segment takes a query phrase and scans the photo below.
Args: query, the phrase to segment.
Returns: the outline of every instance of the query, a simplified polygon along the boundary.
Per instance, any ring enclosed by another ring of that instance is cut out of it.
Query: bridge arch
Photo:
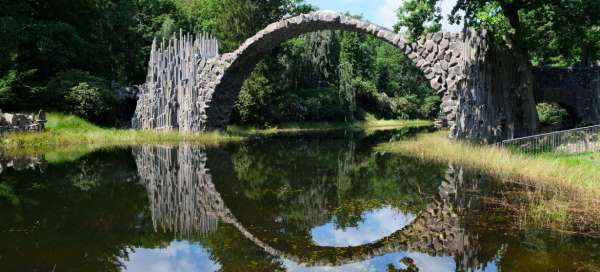
[[[199,109],[203,113],[202,120],[198,124],[203,126],[199,130],[211,129],[222,129],[226,127],[231,113],[244,81],[248,78],[256,65],[268,52],[280,44],[302,34],[324,30],[342,30],[370,34],[375,36],[399,48],[422,71],[432,87],[444,100],[442,107],[449,120],[453,120],[455,115],[457,83],[464,78],[462,55],[463,55],[464,35],[460,33],[441,32],[424,36],[418,39],[416,43],[411,43],[402,35],[372,23],[332,12],[319,11],[286,19],[269,25],[254,36],[246,40],[236,51],[217,57],[202,71],[205,75],[206,82],[201,82],[201,86],[207,87],[205,94],[208,98],[205,110]],[[198,130],[193,127],[188,130]]]

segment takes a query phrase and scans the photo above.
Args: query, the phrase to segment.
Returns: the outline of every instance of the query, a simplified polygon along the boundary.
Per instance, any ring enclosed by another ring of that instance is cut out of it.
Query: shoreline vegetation
[[[266,136],[280,134],[289,134],[305,132],[322,132],[347,129],[354,130],[383,130],[408,127],[413,128],[428,127],[432,126],[432,122],[427,120],[379,120],[372,117],[368,117],[363,121],[357,121],[352,123],[336,122],[317,122],[295,123],[284,123],[284,124],[269,128],[260,128],[248,126],[229,126],[227,132],[233,135],[250,136]]]
[[[524,189],[505,193],[503,199],[496,199],[498,205],[515,211],[517,228],[531,226],[600,237],[600,154],[592,153],[572,155],[566,154],[550,154],[533,155],[520,153],[496,147],[449,140],[446,131],[439,131],[433,133],[419,134],[414,137],[399,141],[381,144],[376,147],[376,151],[395,153],[422,159],[462,166],[482,172],[503,181],[516,184]]]
[[[28,154],[52,152],[56,152],[60,149],[94,150],[100,148],[105,148],[146,144],[164,144],[187,143],[206,145],[217,145],[232,142],[237,142],[253,137],[305,132],[313,132],[349,129],[380,130],[407,127],[426,127],[431,126],[432,122],[424,120],[379,120],[370,117],[363,121],[351,123],[290,123],[266,129],[251,127],[231,126],[224,132],[186,133],[182,133],[175,131],[162,131],[104,128],[95,125],[77,116],[59,113],[47,113],[46,131],[40,132],[9,133],[0,138],[1,150],[11,154]]]
[[[581,154],[577,155],[555,154],[529,155],[494,147],[451,140],[447,138],[447,131],[439,131],[431,133],[424,133],[402,140],[381,144],[376,147],[376,151],[396,153],[421,159],[461,166],[481,171],[501,180],[520,184],[525,189],[507,193],[507,198],[496,200],[498,205],[516,211],[517,227],[533,226],[591,235],[600,236],[600,169],[600,154]],[[345,129],[370,131],[409,127],[431,127],[431,121],[415,120],[378,120],[369,116],[365,121],[350,123],[290,123],[264,129],[252,127],[230,126],[226,132],[216,132],[189,134],[172,131],[165,132],[102,128],[75,116],[58,113],[48,113],[47,131],[40,133],[10,133],[0,139],[1,151],[9,155],[24,156],[35,154],[44,154],[48,161],[57,163],[76,159],[96,150],[101,149],[148,144],[166,144],[189,143],[210,146],[241,141],[251,138],[308,132],[322,132]]]
[[[200,133],[181,133],[174,131],[159,131],[105,128],[97,126],[81,118],[71,115],[59,113],[49,113],[47,116],[46,131],[42,132],[27,132],[9,133],[0,139],[3,148],[20,149],[62,147],[76,145],[98,145],[115,146],[160,143],[169,143],[186,142],[204,144],[217,144],[225,142],[238,141],[243,139],[242,137],[218,132]]]

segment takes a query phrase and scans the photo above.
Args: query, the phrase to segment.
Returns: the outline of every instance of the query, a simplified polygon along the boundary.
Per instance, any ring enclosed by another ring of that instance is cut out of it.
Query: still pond
[[[22,157],[0,156],[0,271],[370,271],[562,271],[598,271],[600,267],[600,240],[562,233],[516,227],[515,217],[493,201],[512,190],[512,185],[455,165],[442,165],[410,157],[373,151],[374,145],[407,135],[406,131],[354,132],[336,132],[266,137],[215,147],[205,147],[186,144],[119,148],[50,158],[46,156]]]

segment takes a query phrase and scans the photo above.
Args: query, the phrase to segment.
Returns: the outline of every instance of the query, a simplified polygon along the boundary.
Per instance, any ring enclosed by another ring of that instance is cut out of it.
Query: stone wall
[[[31,114],[9,113],[3,113],[0,109],[0,136],[5,133],[12,132],[35,131],[40,131],[44,130],[45,126],[44,125],[46,121],[45,113],[41,110],[37,115]]]
[[[557,103],[563,107],[574,117],[577,122],[581,122],[589,124],[600,124],[600,67],[584,67],[562,68],[545,67],[534,69],[534,93],[536,103]]]
[[[496,44],[491,41],[492,37],[484,30],[470,30],[465,33],[464,62],[464,75],[467,79],[459,83],[457,95],[458,99],[456,125],[451,134],[452,138],[473,140],[478,142],[493,143],[512,138],[531,135],[537,133],[538,121],[528,68],[519,68],[523,63],[518,63],[518,57],[513,56],[508,48]]]

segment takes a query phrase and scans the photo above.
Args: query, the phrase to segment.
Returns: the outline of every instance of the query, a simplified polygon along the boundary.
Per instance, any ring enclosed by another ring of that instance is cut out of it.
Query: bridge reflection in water
[[[79,157],[64,158],[54,155],[26,157],[0,156],[0,215],[0,266],[2,271],[154,271],[162,268],[166,271],[383,271],[389,263],[399,267],[401,258],[411,257],[422,271],[597,271],[600,266],[600,245],[597,239],[531,228],[519,229],[514,226],[514,214],[496,201],[529,193],[518,186],[496,182],[487,176],[468,170],[407,157],[372,152],[372,145],[387,140],[383,135],[359,135],[295,137],[259,139],[222,147],[206,148],[188,145],[101,150]],[[528,199],[517,197],[518,204],[528,206]]]
[[[328,222],[332,217],[335,221],[339,219],[329,211],[336,203],[328,203],[326,186],[304,187],[296,192],[293,201],[300,202],[299,206],[303,207],[301,218],[287,218],[281,215],[260,214],[261,210],[255,210],[255,214],[240,214],[247,222],[252,217],[266,217],[247,224],[239,220],[218,191],[207,163],[211,159],[202,148],[189,145],[181,145],[173,147],[149,146],[133,148],[133,153],[142,182],[147,189],[154,230],[173,232],[179,239],[197,235],[206,236],[218,230],[219,222],[233,226],[248,240],[289,267],[334,266],[338,267],[369,260],[388,254],[403,252],[416,252],[430,256],[444,256],[453,258],[458,271],[472,271],[492,262],[499,248],[487,249],[488,253],[484,255],[478,244],[478,236],[467,234],[460,212],[477,205],[476,201],[463,194],[465,186],[477,186],[476,180],[466,179],[464,171],[451,166],[440,175],[441,180],[431,194],[419,196],[427,201],[415,214],[415,218],[407,225],[377,240],[359,245],[341,247],[318,245],[304,235],[291,235],[287,238],[286,233],[293,233],[299,229],[306,231]],[[337,173],[329,173],[335,176],[335,185],[337,190],[351,189],[349,174],[354,163],[355,150],[352,146],[337,156]],[[222,165],[230,162],[217,161],[220,171],[235,172],[233,165]],[[262,228],[256,224],[261,221],[277,225]],[[239,164],[236,160],[245,160],[236,154],[232,164]],[[388,203],[379,203],[378,207],[390,207]],[[299,180],[305,179],[301,173],[296,173]]]

